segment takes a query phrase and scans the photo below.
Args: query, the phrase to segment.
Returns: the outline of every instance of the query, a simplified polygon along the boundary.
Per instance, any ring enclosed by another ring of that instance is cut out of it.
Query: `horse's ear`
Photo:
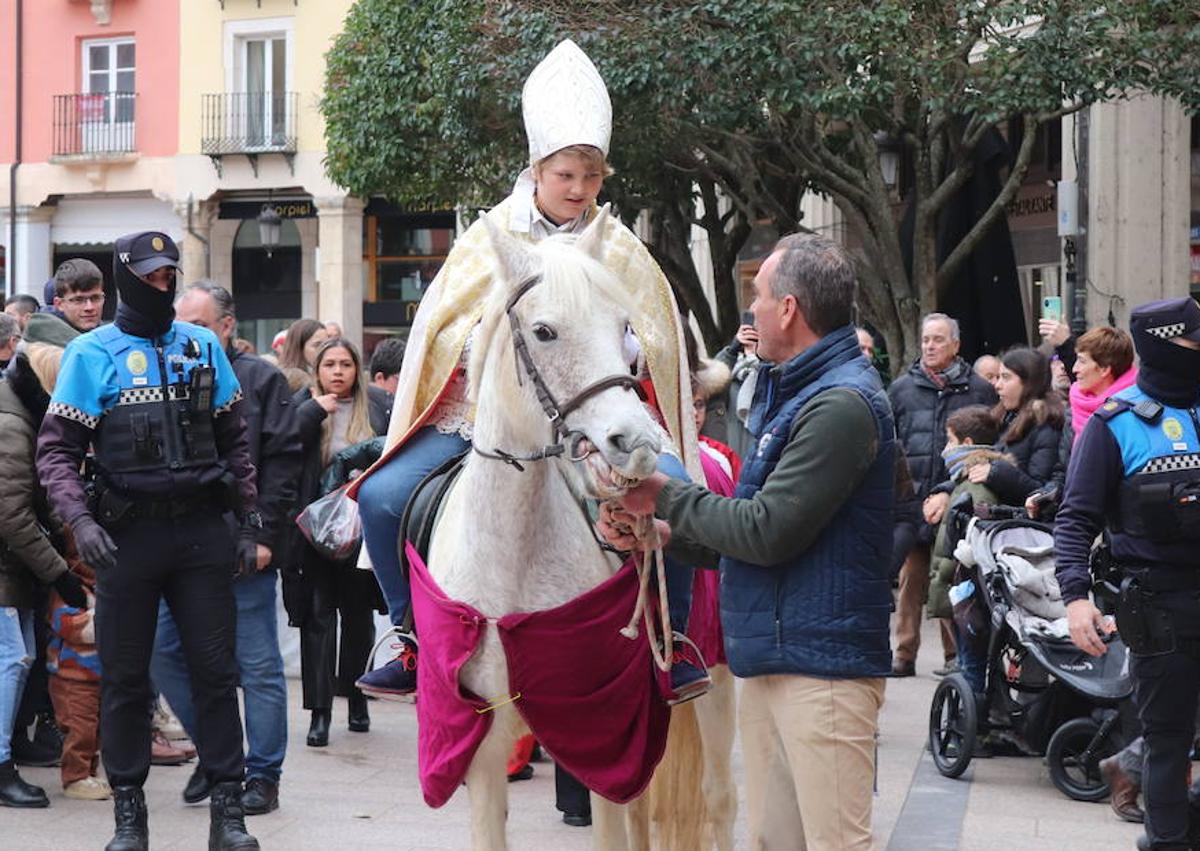
[[[576,242],[576,247],[598,262],[602,262],[605,245],[605,232],[610,214],[610,204],[606,203],[599,211],[597,215]]]
[[[486,213],[482,218],[483,224],[488,234],[491,244],[499,262],[502,280],[513,286],[526,278],[532,272],[534,263],[533,256],[523,243],[513,237],[506,231],[495,224]]]

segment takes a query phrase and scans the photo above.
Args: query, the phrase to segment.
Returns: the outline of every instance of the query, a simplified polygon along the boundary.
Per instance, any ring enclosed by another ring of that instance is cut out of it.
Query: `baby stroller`
[[[967,769],[981,737],[996,731],[1021,743],[1025,751],[1044,755],[1053,785],[1070,798],[1083,801],[1102,801],[1110,792],[1097,764],[1124,747],[1135,724],[1126,647],[1115,634],[1107,640],[1108,653],[1096,659],[1077,649],[1070,641],[1065,610],[1054,574],[1052,533],[1048,526],[1029,520],[1023,509],[971,505],[969,498],[951,508],[957,529],[966,528],[953,552],[959,564],[952,596],[957,624],[987,652],[983,694],[975,694],[963,673],[953,673],[942,680],[933,696],[929,725],[929,747],[936,767],[945,777],[957,777]]]

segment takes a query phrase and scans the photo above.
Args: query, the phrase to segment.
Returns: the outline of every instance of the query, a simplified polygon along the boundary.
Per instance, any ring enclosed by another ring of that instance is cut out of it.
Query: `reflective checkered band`
[[[101,417],[90,415],[77,408],[61,402],[51,402],[48,409],[49,413],[77,422],[90,429],[97,429]]]
[[[120,391],[117,405],[129,405],[150,403],[162,401],[163,396],[161,387],[145,387],[131,388]],[[179,385],[172,384],[168,386],[168,397],[169,401],[185,400],[189,398],[189,392],[186,386],[180,388]]]
[[[239,388],[227,403],[218,408],[214,412],[214,417],[230,411],[234,405],[244,398],[242,390]]]
[[[1146,474],[1162,473],[1196,469],[1200,469],[1200,452],[1168,456],[1162,456],[1151,459],[1140,472]]]
[[[1167,340],[1177,337],[1183,334],[1186,327],[1185,323],[1181,322],[1160,326],[1147,328],[1146,332],[1162,339]]]

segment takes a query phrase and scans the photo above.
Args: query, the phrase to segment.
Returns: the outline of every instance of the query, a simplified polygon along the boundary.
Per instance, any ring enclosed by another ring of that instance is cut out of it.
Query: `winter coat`
[[[898,439],[907,458],[913,486],[914,500],[896,513],[920,523],[920,503],[935,486],[948,479],[941,453],[945,445],[945,426],[948,416],[954,411],[973,405],[994,405],[997,400],[996,392],[987,381],[975,374],[965,360],[957,358],[943,374],[946,379],[946,387],[939,388],[924,370],[919,360],[891,384],[887,391],[894,415]],[[932,530],[926,530],[922,536],[926,542],[932,537]]]
[[[44,493],[39,484],[35,466],[35,453],[40,409],[44,412],[48,399],[23,355],[17,355],[0,383],[0,482],[4,483],[0,491],[0,606],[26,608],[33,607],[35,583],[49,584],[67,570],[67,564],[52,542],[51,535],[60,528],[51,517]]]
[[[951,618],[953,614],[949,593],[955,570],[956,562],[948,548],[947,540],[950,534],[950,513],[947,509],[938,527],[930,565],[930,581],[927,603],[927,613],[929,618]],[[962,479],[958,482],[951,493],[949,505],[953,505],[963,494],[970,494],[976,504],[996,504],[1001,503],[994,491],[984,484],[973,483],[966,476],[967,471],[976,465],[1002,461],[1012,464],[1014,460],[1012,456],[991,450],[982,449],[964,457],[964,471]]]
[[[1022,438],[1012,443],[1005,443],[1002,437],[996,448],[1013,457],[1013,462],[998,462],[993,464],[986,483],[1005,505],[1021,506],[1031,493],[1049,484],[1056,484],[1061,488],[1065,478],[1065,468],[1062,455],[1062,424],[1054,425],[1047,421],[1031,426]],[[1015,412],[1010,412],[1004,419],[1003,430],[1015,419]],[[1043,405],[1043,401],[1035,400],[1029,404]]]

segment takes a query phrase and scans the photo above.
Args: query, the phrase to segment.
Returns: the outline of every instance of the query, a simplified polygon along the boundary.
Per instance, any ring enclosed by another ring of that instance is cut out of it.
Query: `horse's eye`
[[[554,329],[547,325],[539,323],[534,325],[532,329],[534,335],[537,340],[544,343],[557,339],[557,334]]]

